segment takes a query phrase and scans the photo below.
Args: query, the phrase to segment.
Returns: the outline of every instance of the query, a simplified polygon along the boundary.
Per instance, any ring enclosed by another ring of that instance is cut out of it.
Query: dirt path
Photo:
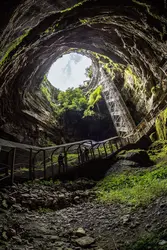
[[[31,249],[38,250],[78,250],[83,249],[102,250],[111,250],[136,249],[127,246],[136,241],[140,238],[147,235],[156,235],[156,232],[163,232],[163,237],[157,239],[157,248],[142,248],[145,249],[167,249],[162,247],[167,243],[165,236],[167,225],[167,197],[158,199],[148,207],[135,209],[129,206],[123,205],[106,205],[97,203],[94,192],[90,188],[95,183],[79,182],[65,185],[49,186],[38,185],[34,186],[20,185],[12,189],[1,192],[1,210],[0,217],[1,245],[0,249],[7,250],[27,250]]]

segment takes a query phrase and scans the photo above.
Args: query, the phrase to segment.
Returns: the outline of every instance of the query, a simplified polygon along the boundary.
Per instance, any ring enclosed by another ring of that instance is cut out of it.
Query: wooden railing
[[[77,142],[59,145],[60,146],[44,147],[42,148],[8,141],[0,139],[1,153],[6,152],[6,162],[0,164],[0,182],[6,179],[10,179],[12,184],[15,178],[22,174],[26,176],[26,179],[33,180],[41,177],[45,179],[49,178],[53,178],[62,172],[66,172],[68,168],[69,169],[75,167],[80,166],[92,160],[101,158],[105,158],[112,155],[114,153],[119,149],[126,145],[138,142],[144,135],[147,135],[150,130],[154,125],[157,115],[163,110],[167,107],[167,105],[159,110],[158,108],[149,113],[138,126],[134,129],[133,133],[125,137],[114,137],[98,142],[90,140],[86,140]],[[58,163],[58,157],[61,152],[64,157],[64,167],[60,167]],[[86,147],[89,151],[88,157],[84,157],[84,151]]]

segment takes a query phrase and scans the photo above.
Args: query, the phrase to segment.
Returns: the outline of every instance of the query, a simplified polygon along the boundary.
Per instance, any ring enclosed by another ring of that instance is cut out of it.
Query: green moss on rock
[[[132,88],[136,90],[136,91],[141,89],[143,85],[141,79],[139,79],[139,78],[133,71],[130,65],[127,65],[129,66],[125,69],[124,74],[125,83],[124,84],[125,88]]]
[[[1,57],[0,63],[0,67],[6,63],[10,58],[10,56],[11,52],[15,50],[21,43],[26,36],[28,36],[28,35],[30,31],[31,30],[27,30],[25,33],[13,41],[9,47],[8,48],[6,52],[2,58]]]
[[[156,132],[154,132],[149,136],[151,141],[154,142],[158,139],[157,138]]]
[[[59,12],[62,13],[69,12],[70,11],[82,5],[84,5],[82,4],[86,2],[89,0],[84,0],[80,2],[69,8],[65,9]]]
[[[167,130],[166,126],[167,120],[167,109],[166,109],[160,113],[156,120],[155,124],[157,136],[159,140],[166,140],[167,138]]]
[[[128,204],[134,206],[146,206],[159,197],[167,194],[167,174],[166,161],[164,163],[155,167],[151,169],[132,169],[123,172],[125,173],[112,174],[106,177],[101,181],[97,185],[95,188],[97,192],[97,196],[99,201],[109,203],[123,203]]]
[[[121,73],[123,74],[125,67],[123,64],[113,62],[110,58],[104,55],[98,53],[92,52],[92,53],[99,62],[101,64],[102,64],[104,71],[110,76],[113,81],[115,77],[117,72]]]
[[[165,228],[161,233],[161,231],[151,232],[147,232],[143,233],[143,235],[138,237],[137,241],[130,244],[126,245],[125,250],[148,250],[146,249],[155,250],[166,250],[167,248],[167,244],[165,244],[167,237],[167,233]],[[161,242],[164,242],[164,244],[161,244]],[[165,238],[165,242],[164,240]]]

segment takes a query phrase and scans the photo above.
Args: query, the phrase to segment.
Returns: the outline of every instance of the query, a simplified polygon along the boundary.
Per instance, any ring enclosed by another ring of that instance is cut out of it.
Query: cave
[[[1,122],[0,124],[1,134],[4,138],[22,142],[29,128],[30,137],[35,129],[34,125],[38,124],[42,130],[49,131],[49,135],[55,133],[60,134],[59,129],[46,122],[53,119],[49,106],[43,107],[39,91],[39,87],[45,75],[53,63],[59,58],[72,51],[76,51],[90,57],[93,63],[93,77],[90,86],[95,85],[101,80],[105,80],[106,74],[110,75],[111,79],[119,90],[126,107],[126,112],[130,112],[133,122],[133,127],[141,122],[145,115],[151,111],[155,107],[159,100],[164,98],[166,91],[166,11],[163,0],[159,4],[146,1],[141,2],[135,1],[114,2],[110,4],[106,1],[85,1],[81,2],[73,1],[64,1],[63,4],[52,1],[46,1],[43,3],[27,1],[17,1],[14,5],[9,1],[2,4],[1,29],[1,59],[0,63],[1,95]]]
[[[167,237],[165,220],[166,212],[167,173],[165,169],[167,148],[167,99],[167,7],[166,0],[111,0],[56,0],[2,0],[0,11],[0,118],[0,186],[0,222],[0,241],[3,250],[26,249],[69,249],[116,250],[166,249]],[[55,63],[63,58],[74,55],[90,58],[91,64],[88,70],[88,79],[76,86],[70,85],[69,89],[60,89],[49,80],[49,73]]]

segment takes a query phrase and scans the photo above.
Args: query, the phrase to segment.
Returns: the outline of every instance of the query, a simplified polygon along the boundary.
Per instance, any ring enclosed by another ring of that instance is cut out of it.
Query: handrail
[[[46,178],[46,163],[50,162],[52,169],[52,177],[54,177],[54,167],[59,164],[54,164],[53,159],[53,155],[57,152],[58,155],[61,152],[57,150],[62,149],[65,155],[65,164],[67,168],[68,163],[75,162],[73,159],[67,159],[67,152],[69,152],[70,148],[74,147],[73,149],[77,154],[79,160],[80,154],[78,150],[82,147],[91,149],[89,151],[92,157],[88,160],[92,159],[99,158],[103,155],[103,159],[104,158],[108,157],[108,152],[106,148],[107,142],[110,149],[111,154],[116,152],[119,149],[131,143],[135,143],[140,140],[143,136],[149,132],[155,122],[156,118],[159,114],[161,112],[167,108],[167,104],[162,107],[164,108],[159,109],[160,103],[156,108],[148,113],[145,117],[135,128],[132,133],[127,136],[123,137],[116,136],[106,139],[102,141],[95,141],[90,139],[69,143],[54,146],[46,147],[39,147],[8,141],[0,139],[0,146],[5,147],[12,149],[8,153],[12,152],[12,162],[10,166],[4,163],[0,163],[3,166],[7,166],[3,168],[6,172],[6,176],[0,179],[1,182],[5,178],[11,177],[12,183],[14,179],[14,167],[18,167],[20,165],[24,165],[29,166],[29,176],[31,177],[32,173],[35,180],[35,172],[36,170],[35,165],[35,161],[38,154],[42,151],[42,159],[43,159],[42,163],[43,167],[44,179]],[[15,163],[15,156],[17,148],[27,151],[29,150],[29,164],[25,163]],[[78,164],[82,164],[89,161],[78,161]],[[103,147],[104,154],[100,151],[100,147]],[[98,151],[98,155],[94,153],[94,149]],[[115,145],[116,150],[112,149],[112,145]],[[47,151],[51,155],[46,157]],[[10,167],[11,169],[10,175],[9,172]],[[0,167],[0,171],[3,170]],[[77,156],[76,161],[77,163]]]

